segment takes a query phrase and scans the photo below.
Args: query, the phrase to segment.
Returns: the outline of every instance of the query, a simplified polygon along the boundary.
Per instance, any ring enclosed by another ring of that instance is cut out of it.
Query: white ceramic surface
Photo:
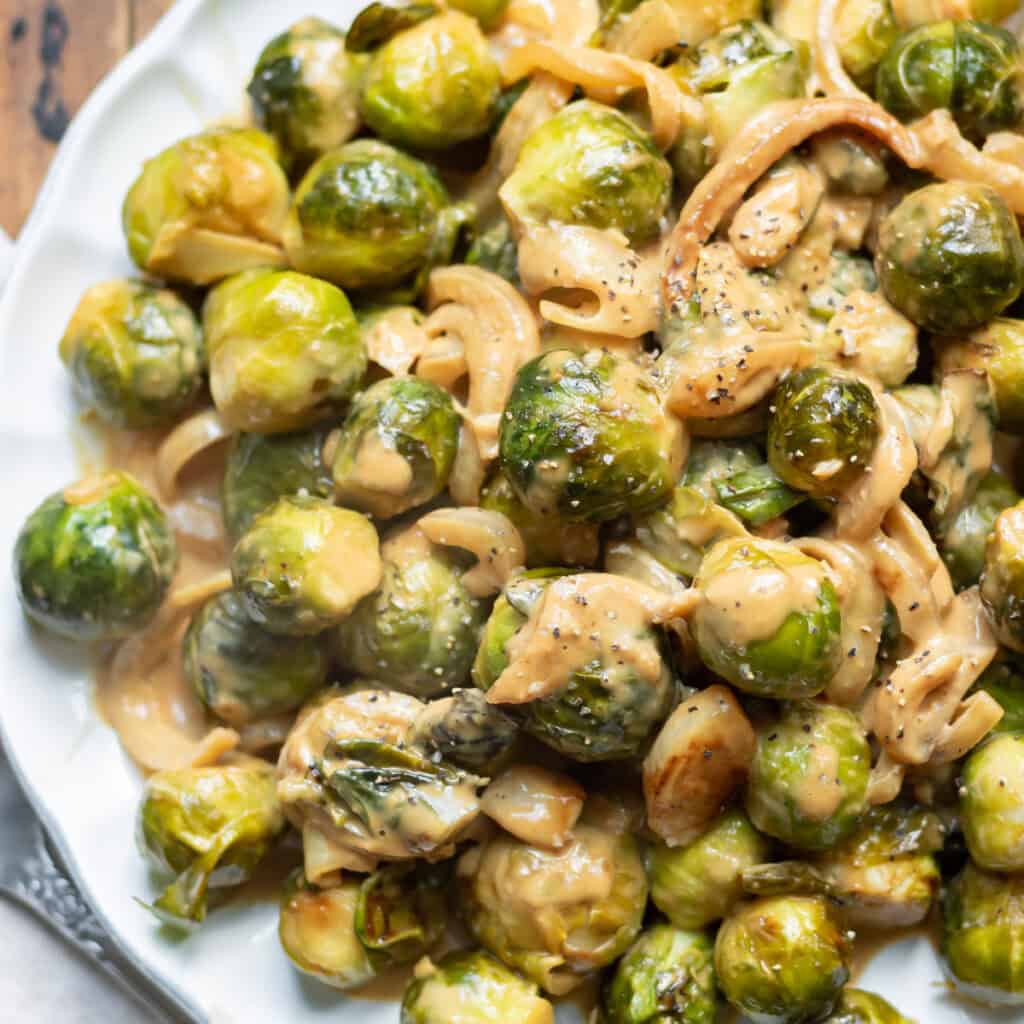
[[[92,282],[132,272],[120,228],[120,204],[143,159],[213,119],[241,110],[247,73],[264,42],[301,15],[314,14],[345,24],[361,5],[360,1],[186,0],[175,7],[143,45],[128,56],[88,101],[67,134],[17,248],[15,263],[0,306],[0,550],[9,552],[22,519],[41,498],[76,476],[75,455],[69,432],[75,414],[57,354],[57,342],[82,290]],[[350,1000],[298,975],[277,947],[275,910],[271,905],[237,905],[215,912],[198,934],[182,942],[169,942],[134,900],[153,892],[133,840],[133,819],[141,780],[91,706],[88,666],[74,651],[30,629],[20,615],[9,575],[0,595],[0,710],[4,741],[30,797],[62,847],[87,895],[122,945],[213,1022],[312,1024],[321,1021],[390,1024],[398,1019],[395,1006]],[[1020,1013],[989,1013],[949,998],[929,943],[917,938],[892,947],[873,961],[861,983],[882,992],[923,1024],[1020,1020]]]

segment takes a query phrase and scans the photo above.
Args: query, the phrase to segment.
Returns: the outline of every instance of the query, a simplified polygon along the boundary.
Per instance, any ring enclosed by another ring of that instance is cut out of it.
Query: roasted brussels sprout
[[[672,169],[650,137],[622,112],[586,99],[570,104],[535,130],[523,145],[517,163],[499,191],[502,202],[513,223],[536,224],[560,223],[621,231],[636,245],[656,236],[668,206],[672,185]]]
[[[344,292],[327,282],[291,271],[254,270],[230,278],[211,291],[204,304],[203,319],[209,355],[211,391],[220,416],[232,429],[277,434],[306,427],[337,411],[354,392],[367,366],[367,355],[352,311]]]
[[[228,451],[221,495],[224,522],[230,536],[235,539],[245,533],[257,515],[273,505],[278,498],[294,496],[328,498],[333,494],[333,483],[329,469],[324,464],[322,454],[327,431],[315,429],[302,432],[272,435],[239,433],[234,436]]]
[[[786,377],[773,398],[773,413],[768,432],[767,447],[769,464],[787,485],[816,497],[825,497],[842,492],[859,479],[869,465],[879,435],[879,410],[871,389],[860,380],[820,367],[808,367]]]
[[[231,561],[232,577],[248,615],[257,624],[279,635],[296,636],[315,634],[343,621],[362,598],[375,589],[380,581],[381,568],[376,530],[364,516],[315,498],[285,497],[257,516],[234,548]]]
[[[269,42],[259,55],[248,87],[256,122],[275,136],[283,152],[292,160],[302,163],[346,142],[357,130],[359,122],[358,101],[367,59],[345,48],[345,34],[322,19],[307,16]]]
[[[458,11],[448,11],[396,34],[373,54],[362,91],[361,110],[365,121],[378,136],[398,146],[422,150],[441,150],[486,133],[495,115],[501,86],[500,73],[476,20]]]
[[[210,598],[192,619],[184,640],[184,662],[186,676],[200,700],[222,720],[232,725],[240,726],[259,718],[296,709],[326,683],[328,668],[326,649],[318,637],[284,637],[269,633],[252,622],[238,593],[229,590]]]
[[[1024,652],[1024,501],[999,513],[986,543],[984,569],[981,576],[980,591],[982,599],[989,612],[1000,641],[1012,650]]]
[[[826,850],[851,834],[867,806],[867,789],[871,766],[871,753],[864,730],[854,713],[837,706],[806,700],[787,705],[778,721],[764,724],[759,731],[758,746],[746,794],[746,810],[757,829],[797,848],[807,850]]]
[[[1002,708],[1004,713],[1002,718],[993,729],[993,733],[1024,733],[1024,678],[1019,673],[1015,665],[1004,661],[998,661],[987,669],[978,680],[973,689],[986,691]]]
[[[964,504],[947,524],[943,524],[939,538],[939,549],[956,589],[963,589],[977,584],[983,571],[986,542],[1000,513],[1020,501],[1021,497],[1007,478],[996,472],[991,472],[982,479],[973,498]]]
[[[987,873],[969,862],[964,870],[945,890],[943,902],[943,928],[942,951],[956,987],[967,995],[985,1004],[1024,1006],[1024,876],[1009,876]]]
[[[456,0],[456,2],[449,3],[449,7],[462,12],[476,19],[483,29],[490,31],[495,28],[502,17],[508,5],[508,0]]]
[[[379,588],[363,600],[339,628],[335,636],[335,650],[341,665],[351,672],[384,680],[390,685],[427,699],[468,683],[470,669],[487,613],[487,602],[471,595],[460,581],[469,562],[459,550],[432,545],[422,532],[414,527],[389,536],[382,546],[383,574]]]
[[[849,975],[846,960],[848,940],[839,928],[824,898],[790,896],[762,899],[742,906],[723,922],[716,939],[714,962],[718,983],[729,1002],[741,1012],[764,1024],[804,1024],[831,1012]]]
[[[900,1013],[882,997],[876,994],[853,988],[845,988],[834,1011],[825,1020],[822,1024],[915,1024]]]
[[[464,913],[471,932],[486,949],[554,995],[564,994],[577,986],[586,975],[611,963],[625,952],[640,932],[647,896],[647,882],[634,839],[580,823],[568,843],[556,851],[529,845],[502,833],[462,855],[457,870]],[[587,880],[599,877],[609,882],[595,887]]]
[[[451,696],[430,702],[415,721],[409,741],[465,770],[492,776],[506,759],[518,735],[518,729],[514,720],[498,708],[488,703],[483,693],[475,689],[459,689]]]
[[[703,932],[687,931],[665,924],[658,924],[644,931],[618,963],[604,989],[602,999],[603,1019],[609,1024],[713,1024],[717,1017],[718,1000],[715,986],[712,943]]]
[[[900,30],[894,14],[891,0],[856,0],[838,6],[834,34],[837,50],[843,66],[853,80],[863,88],[869,89],[873,86],[878,65],[899,35]]]
[[[683,449],[680,423],[664,410],[652,379],[632,362],[597,349],[580,355],[565,350],[553,350],[534,359],[519,370],[501,422],[499,441],[502,469],[525,504],[540,516],[558,515],[569,521],[604,521],[628,512],[640,513],[666,501],[681,467]]]
[[[567,757],[586,762],[621,759],[640,755],[653,733],[668,713],[675,692],[671,673],[662,656],[662,644],[651,626],[630,639],[645,653],[624,665],[622,658],[616,663],[596,650],[593,660],[573,672],[568,683],[558,691],[519,706],[523,728],[534,737]],[[510,582],[496,602],[483,633],[472,671],[474,681],[482,690],[489,690],[510,664],[509,645],[523,631],[546,590],[563,572],[556,570],[537,570],[523,575]],[[653,660],[659,667],[656,679],[644,677],[637,665]]]
[[[365,139],[352,142],[326,153],[309,169],[296,191],[284,231],[284,242],[292,265],[299,271],[321,277],[347,289],[378,289],[403,283],[434,262],[443,261],[454,243],[455,228],[445,186],[426,164],[383,143]]]
[[[678,928],[699,929],[727,916],[743,895],[742,872],[767,859],[769,852],[768,842],[752,825],[740,808],[727,810],[702,836],[685,846],[670,847],[662,843],[653,844],[647,853],[652,902]]]
[[[466,263],[495,273],[517,286],[520,282],[518,270],[518,257],[517,246],[508,220],[503,218],[476,236],[467,251],[465,258]]]
[[[135,429],[169,424],[186,411],[195,399],[201,385],[205,358],[200,327],[189,306],[170,290],[123,278],[92,286],[84,293],[60,341],[60,357],[66,366],[81,402],[114,426]]]
[[[1010,31],[978,21],[946,20],[914,28],[895,39],[878,66],[875,87],[876,97],[883,106],[902,120],[910,122],[936,109],[949,109],[966,138],[979,143],[992,132],[1018,129],[1024,122],[1024,61],[1019,44]]]
[[[972,859],[980,868],[1016,874],[1024,871],[1024,734],[1003,734],[994,737],[973,751],[964,764],[960,790],[960,813],[963,830]]]
[[[209,890],[238,885],[247,879],[285,825],[277,797],[273,766],[253,759],[243,763],[157,772],[147,780],[139,813],[138,832],[140,846],[158,872],[176,877],[151,907],[165,922],[186,927],[205,919]]]
[[[126,196],[121,213],[130,256],[141,269],[160,277],[205,285],[240,271],[257,267],[282,265],[285,259],[279,247],[289,202],[288,182],[277,160],[277,144],[271,136],[254,129],[213,129],[182,140],[148,160]]]
[[[14,546],[14,570],[18,596],[25,613],[37,623],[64,636],[85,641],[119,638],[144,627],[161,605],[179,561],[176,543],[163,511],[143,487],[125,472],[113,472],[87,478],[45,499],[26,519]]]
[[[518,1024],[554,1024],[553,1006],[539,994],[535,985],[523,979],[489,954],[481,951],[448,953],[437,965],[431,964],[426,972],[418,973],[405,992],[401,1009],[401,1024],[490,1024],[497,1021],[514,1021]]]
[[[886,299],[910,319],[924,329],[943,334],[972,330],[1001,313],[1020,293],[1024,277],[1024,248],[1016,220],[1000,196],[985,186],[951,182],[931,184],[908,194],[884,219],[879,226],[876,266]]]
[[[447,889],[450,879],[449,865],[420,862],[392,864],[379,869],[362,882],[355,917],[355,929],[357,937],[377,965],[414,962],[424,955],[440,940],[446,928],[448,908]]]
[[[457,450],[461,420],[449,393],[430,381],[415,377],[391,377],[378,382],[356,397],[338,436],[332,466],[336,498],[341,504],[387,519],[433,499],[445,489]]]
[[[692,630],[702,662],[741,690],[756,696],[792,699],[817,695],[833,676],[841,660],[840,638],[841,616],[836,592],[821,563],[780,542],[748,537],[735,537],[719,541],[705,555],[695,582],[703,597],[692,620]]]

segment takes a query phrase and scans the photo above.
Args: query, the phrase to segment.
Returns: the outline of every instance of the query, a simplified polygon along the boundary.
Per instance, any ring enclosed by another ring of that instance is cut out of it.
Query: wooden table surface
[[[0,0],[0,33],[5,56],[0,71],[0,150],[5,155],[0,168],[0,227],[15,236],[26,218],[56,147],[68,123],[95,85],[134,44],[141,40],[162,14],[172,5],[173,0]]]

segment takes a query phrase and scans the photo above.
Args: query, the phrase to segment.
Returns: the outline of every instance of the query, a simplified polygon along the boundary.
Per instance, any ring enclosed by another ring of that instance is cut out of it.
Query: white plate
[[[260,49],[271,36],[305,13],[346,24],[362,5],[360,0],[282,2],[278,0],[186,0],[172,11],[139,49],[130,54],[89,99],[63,142],[17,249],[16,262],[0,305],[0,551],[9,552],[24,516],[47,494],[76,477],[75,453],[69,433],[74,413],[56,344],[83,289],[95,281],[132,272],[120,228],[120,204],[142,161],[180,137],[242,107],[244,83]],[[86,895],[125,949],[212,1022],[309,1024],[324,1021],[390,1024],[398,1019],[395,1006],[352,1001],[298,975],[277,946],[275,909],[269,905],[236,906],[216,911],[198,934],[176,944],[168,941],[134,899],[154,893],[132,838],[140,778],[92,707],[87,664],[74,652],[29,629],[21,616],[9,578],[0,595],[0,705],[4,741],[31,800],[61,847]],[[889,948],[871,964],[862,981],[924,1024],[1020,1020],[1021,1013],[995,1014],[961,1005],[948,997],[930,944],[919,938]]]

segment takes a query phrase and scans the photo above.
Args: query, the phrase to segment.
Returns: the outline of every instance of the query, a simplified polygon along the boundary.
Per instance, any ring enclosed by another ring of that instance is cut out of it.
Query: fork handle
[[[33,851],[21,861],[9,867],[0,879],[0,889],[55,932],[138,1003],[147,1020],[162,1024],[202,1024],[202,1018],[124,954],[95,915],[60,860],[58,852],[52,847],[41,824],[35,823]]]

